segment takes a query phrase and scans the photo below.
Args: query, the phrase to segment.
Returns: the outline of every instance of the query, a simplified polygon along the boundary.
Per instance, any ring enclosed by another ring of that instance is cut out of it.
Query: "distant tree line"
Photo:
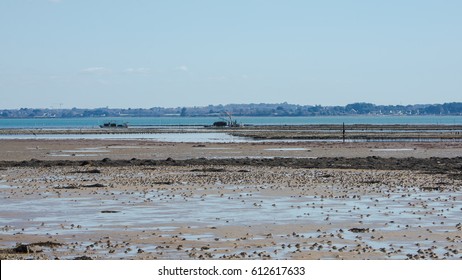
[[[85,109],[81,108],[63,109],[45,109],[31,108],[9,109],[0,109],[0,118],[71,118],[94,117],[150,117],[173,116],[187,116],[191,117],[200,116],[222,116],[226,111],[234,116],[328,116],[351,115],[462,115],[462,102],[456,102],[440,104],[412,105],[377,105],[370,103],[354,103],[342,106],[301,105],[291,104],[286,103],[269,104],[265,103],[215,105],[211,105],[199,107],[187,107],[165,108],[161,107],[143,108],[128,108],[124,109],[108,108]]]

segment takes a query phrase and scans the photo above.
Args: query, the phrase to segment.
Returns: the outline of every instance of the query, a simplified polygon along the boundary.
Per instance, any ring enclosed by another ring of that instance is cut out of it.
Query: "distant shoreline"
[[[369,115],[374,116],[462,116],[462,102],[454,102],[439,104],[390,105],[377,105],[370,103],[359,102],[341,106],[303,105],[296,104],[280,103],[270,104],[266,103],[252,104],[233,104],[167,108],[163,107],[141,108],[96,108],[92,109],[84,108],[60,109],[40,108],[0,109],[0,118],[68,118],[91,117],[122,117],[126,118],[135,117],[226,117],[231,115],[237,117],[295,117],[299,116],[303,117],[318,116],[365,116]]]

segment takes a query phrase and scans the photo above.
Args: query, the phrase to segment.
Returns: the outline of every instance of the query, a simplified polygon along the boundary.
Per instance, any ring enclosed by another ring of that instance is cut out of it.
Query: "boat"
[[[105,123],[99,126],[102,128],[128,128],[128,124],[126,123],[120,123],[112,122],[113,121]]]
[[[221,121],[217,121],[212,124],[213,125],[208,127],[231,127],[229,128],[241,127],[241,123],[240,125],[236,120],[234,120],[230,112],[224,112],[225,115],[226,113],[227,118],[221,117]]]

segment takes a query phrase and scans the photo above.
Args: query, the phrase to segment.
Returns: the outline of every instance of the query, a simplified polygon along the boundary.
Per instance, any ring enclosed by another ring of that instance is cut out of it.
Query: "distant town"
[[[235,116],[330,116],[353,115],[462,115],[462,102],[451,102],[453,103],[417,105],[377,105],[370,103],[354,103],[342,106],[300,105],[284,103],[270,104],[265,103],[253,104],[244,104],[210,105],[206,106],[166,108],[161,107],[143,108],[97,108],[93,109],[75,108],[68,109],[60,108],[48,108],[44,109],[36,108],[4,109],[0,109],[0,118],[71,118],[94,117],[167,117],[165,116],[194,117],[219,116],[225,113]]]

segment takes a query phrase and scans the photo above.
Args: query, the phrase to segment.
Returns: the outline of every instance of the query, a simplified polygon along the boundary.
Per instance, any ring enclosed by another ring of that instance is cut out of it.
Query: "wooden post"
[[[345,143],[345,124],[343,121],[343,131],[342,135],[343,143]]]

